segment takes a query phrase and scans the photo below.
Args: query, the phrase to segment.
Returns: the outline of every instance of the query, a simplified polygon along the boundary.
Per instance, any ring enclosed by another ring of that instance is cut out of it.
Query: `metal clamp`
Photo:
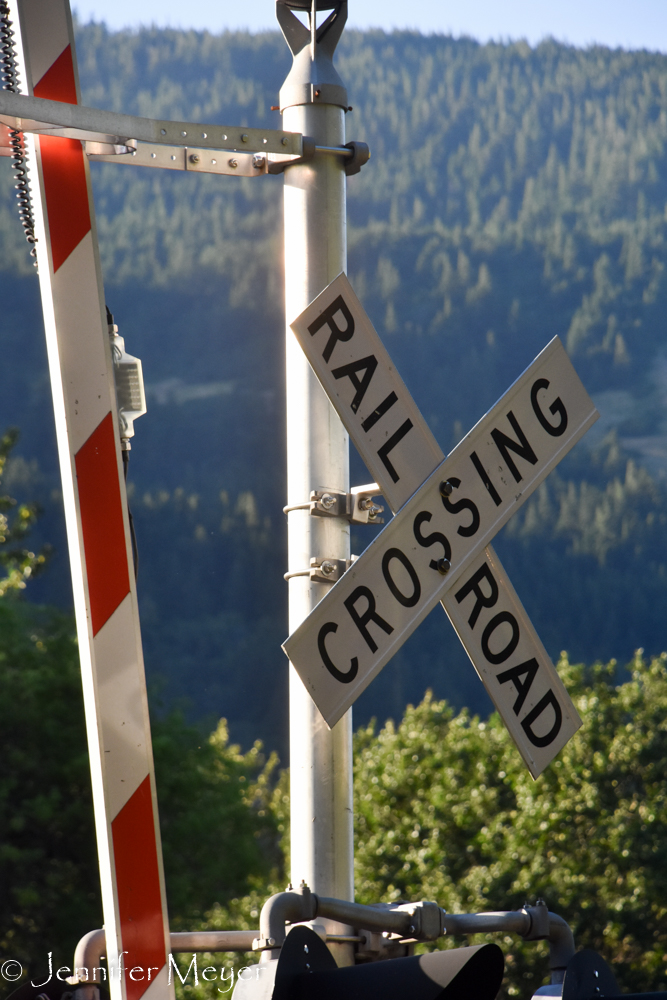
[[[302,153],[298,156],[277,153],[270,157],[267,163],[267,172],[271,174],[278,174],[283,173],[286,167],[307,162],[313,159],[317,148],[315,140],[307,136],[302,136]]]
[[[538,899],[534,906],[526,902],[522,909],[528,916],[530,920],[529,930],[523,935],[524,939],[529,941],[545,939],[549,937],[550,929],[550,917],[548,907],[544,900]]]
[[[295,510],[308,510],[312,516],[345,518],[352,524],[383,524],[385,520],[378,515],[384,512],[384,507],[375,503],[372,498],[381,494],[380,488],[374,483],[365,486],[353,487],[349,493],[339,490],[322,488],[311,491],[309,502],[284,507],[283,512],[287,514]]]
[[[286,167],[301,164],[312,160],[315,155],[326,155],[342,157],[345,161],[344,169],[347,176],[353,175],[360,172],[362,166],[369,161],[371,155],[369,147],[365,142],[353,141],[341,146],[326,146],[316,145],[315,141],[309,137],[304,135],[302,139],[302,154],[298,156],[276,153],[268,155],[266,172],[270,174],[278,174],[284,172]]]
[[[352,150],[352,156],[346,160],[344,169],[347,176],[350,176],[359,173],[361,169],[370,159],[371,155],[369,147],[366,143],[353,141],[346,144],[345,148]]]
[[[311,557],[309,569],[285,573],[283,579],[288,580],[297,577],[309,576],[311,581],[332,583],[337,582],[359,557],[353,554],[350,559],[341,559],[325,557]]]

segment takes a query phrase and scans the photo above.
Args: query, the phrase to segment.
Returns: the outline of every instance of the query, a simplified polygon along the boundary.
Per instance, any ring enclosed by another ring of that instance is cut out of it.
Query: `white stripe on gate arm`
[[[599,416],[558,338],[554,338],[526,371],[441,464],[283,645],[285,650],[329,726],[333,726],[436,604],[478,557],[497,532]],[[452,569],[443,578],[436,563],[444,556],[450,560]],[[449,497],[441,496],[440,483],[447,480],[454,489]]]
[[[537,777],[580,727],[582,722],[561,680],[493,549],[490,545],[442,599],[442,603],[470,658],[533,777]]]
[[[291,325],[292,329],[318,378],[392,510],[397,511],[443,460],[444,455],[401,378],[344,273],[341,273]]]

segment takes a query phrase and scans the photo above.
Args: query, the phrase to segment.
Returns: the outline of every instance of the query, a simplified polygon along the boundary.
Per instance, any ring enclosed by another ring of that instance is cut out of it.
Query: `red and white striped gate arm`
[[[108,962],[112,1000],[165,1000],[173,991],[168,985],[169,934],[144,670],[111,357],[88,164],[80,141],[52,136],[26,136],[36,222],[37,253],[69,545],[91,767]],[[72,22],[68,0],[10,0],[22,92],[68,103],[78,103],[79,93]]]

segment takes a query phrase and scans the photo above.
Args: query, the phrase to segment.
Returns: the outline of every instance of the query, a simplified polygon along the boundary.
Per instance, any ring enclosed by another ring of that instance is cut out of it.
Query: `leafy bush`
[[[409,706],[399,727],[390,722],[377,733],[374,724],[357,733],[355,785],[357,826],[356,881],[359,901],[433,899],[452,912],[510,909],[541,897],[571,924],[577,945],[598,949],[612,965],[621,984],[628,990],[659,990],[667,985],[667,925],[664,900],[667,887],[667,655],[646,661],[639,652],[631,665],[632,679],[615,687],[616,663],[572,666],[564,655],[558,667],[583,719],[583,726],[538,781],[532,781],[497,714],[484,721],[464,711],[457,715],[444,703],[427,696],[417,708]],[[509,995],[525,994],[542,983],[548,968],[546,947],[505,938]]]

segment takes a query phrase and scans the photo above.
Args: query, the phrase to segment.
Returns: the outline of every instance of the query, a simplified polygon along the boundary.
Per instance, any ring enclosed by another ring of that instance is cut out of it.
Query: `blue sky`
[[[349,0],[349,24],[354,27],[413,28],[425,33],[434,32],[470,35],[481,40],[525,38],[533,44],[548,35],[581,46],[596,42],[614,47],[643,48],[667,52],[667,0],[534,0],[423,0]],[[151,24],[215,31],[244,28],[259,30],[275,27],[273,0],[155,0],[72,0],[73,7],[84,22],[92,19],[105,22],[111,28]]]

